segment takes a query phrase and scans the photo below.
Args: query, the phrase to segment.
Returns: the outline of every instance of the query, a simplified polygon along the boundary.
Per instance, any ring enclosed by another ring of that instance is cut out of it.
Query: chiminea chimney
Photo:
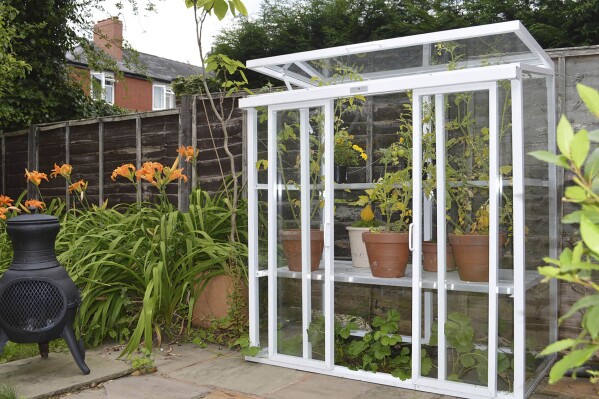
[[[122,44],[123,40],[123,23],[117,17],[113,17],[97,22],[94,28],[94,44],[104,51],[112,58],[118,61],[122,60],[123,56]]]

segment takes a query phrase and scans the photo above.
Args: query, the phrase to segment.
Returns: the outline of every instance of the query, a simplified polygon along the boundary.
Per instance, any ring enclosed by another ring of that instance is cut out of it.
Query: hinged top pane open
[[[528,65],[553,67],[553,63],[519,21],[512,21],[501,23],[418,35],[297,53],[251,60],[247,64],[248,68],[284,81],[289,87],[294,86],[306,88],[325,85],[338,84],[353,80],[373,80],[405,75],[412,75],[439,72],[451,69],[460,69],[520,62]],[[460,59],[453,59],[436,49],[440,46],[446,46],[450,44],[462,48]]]

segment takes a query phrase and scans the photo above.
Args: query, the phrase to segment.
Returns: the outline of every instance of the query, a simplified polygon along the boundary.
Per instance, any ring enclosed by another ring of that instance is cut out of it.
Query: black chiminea
[[[84,374],[89,374],[90,370],[85,363],[85,350],[82,340],[77,342],[72,326],[81,299],[77,288],[65,270],[59,263],[55,254],[54,245],[60,226],[57,217],[38,214],[25,214],[7,220],[7,232],[12,242],[14,254],[11,266],[0,278],[0,354],[8,340],[18,343],[38,343],[41,356],[47,358],[49,341],[62,337],[66,342],[76,363]]]

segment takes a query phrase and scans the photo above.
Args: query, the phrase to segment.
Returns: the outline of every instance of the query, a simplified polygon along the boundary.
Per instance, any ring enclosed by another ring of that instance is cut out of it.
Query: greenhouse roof
[[[373,80],[398,76],[405,76],[493,65],[509,64],[518,62],[541,67],[553,68],[553,62],[519,21],[512,21],[500,23],[417,35],[296,53],[247,61],[247,68],[284,81],[290,90],[293,86],[306,88],[343,83],[350,81]]]

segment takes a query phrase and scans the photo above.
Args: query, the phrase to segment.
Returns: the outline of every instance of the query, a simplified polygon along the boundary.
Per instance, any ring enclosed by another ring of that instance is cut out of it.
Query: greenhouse
[[[515,21],[292,54],[248,61],[247,68],[282,80],[288,90],[251,96],[239,102],[247,112],[247,151],[249,211],[250,341],[262,351],[248,360],[351,379],[467,398],[521,398],[528,397],[555,359],[537,355],[545,346],[557,340],[557,282],[544,283],[537,271],[545,256],[558,257],[560,184],[554,167],[527,155],[534,150],[555,150],[554,64],[521,23]]]

